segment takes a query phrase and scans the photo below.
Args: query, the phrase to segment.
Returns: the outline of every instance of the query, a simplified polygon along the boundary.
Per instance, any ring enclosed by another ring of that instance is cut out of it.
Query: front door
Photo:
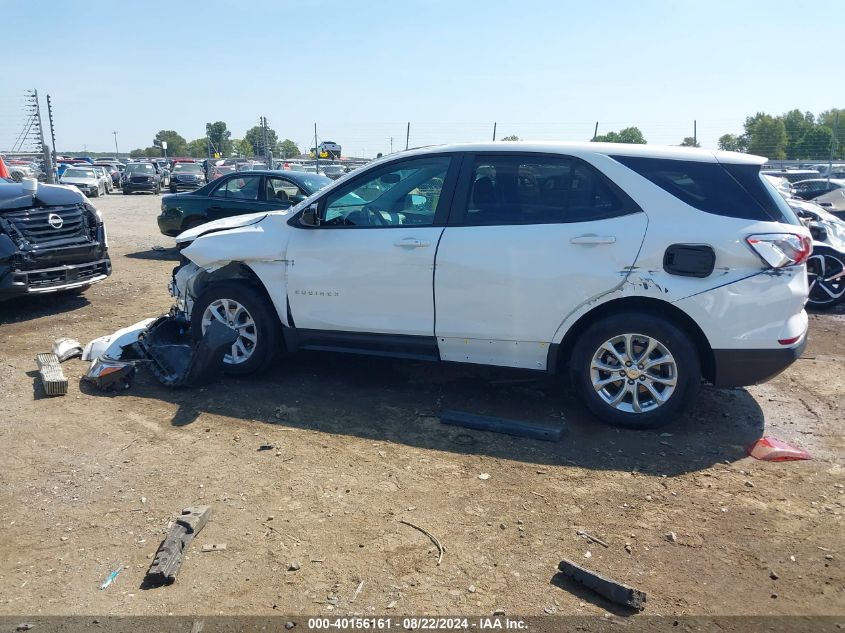
[[[579,306],[623,283],[623,272],[634,263],[647,227],[647,216],[585,161],[549,154],[490,154],[476,154],[455,195],[454,212],[438,248],[435,288],[437,318],[436,335],[441,357],[445,360],[540,369],[545,369],[550,344],[562,320]]]
[[[451,155],[432,155],[388,164],[367,172],[325,195],[319,203],[320,226],[314,227],[297,227],[288,247],[288,298],[294,325],[299,330],[402,335],[432,338],[434,334],[433,271],[435,254],[448,210],[456,170]]]

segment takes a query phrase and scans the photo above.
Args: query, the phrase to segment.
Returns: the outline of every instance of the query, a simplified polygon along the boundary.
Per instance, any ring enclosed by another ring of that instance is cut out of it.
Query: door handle
[[[410,238],[404,238],[395,242],[394,241],[394,246],[401,247],[412,248],[429,247],[431,242],[408,237]]]
[[[591,234],[587,234],[579,236],[570,239],[570,243],[575,244],[585,245],[608,244],[612,244],[616,242],[616,236],[602,236]]]

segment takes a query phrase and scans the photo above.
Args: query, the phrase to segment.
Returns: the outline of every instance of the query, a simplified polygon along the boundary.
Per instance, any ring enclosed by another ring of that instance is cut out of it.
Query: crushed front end
[[[0,300],[20,296],[35,295],[82,288],[103,280],[112,274],[105,228],[99,212],[76,189],[40,184],[35,191],[25,189],[23,183],[11,183],[1,182],[0,187]]]

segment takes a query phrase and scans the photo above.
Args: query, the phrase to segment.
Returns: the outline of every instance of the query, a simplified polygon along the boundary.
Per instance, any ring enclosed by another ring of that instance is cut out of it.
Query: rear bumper
[[[175,237],[182,232],[182,223],[183,219],[181,215],[170,215],[162,214],[157,217],[157,222],[161,233],[166,236]]]
[[[8,299],[13,297],[37,295],[74,289],[101,281],[108,277],[111,273],[111,260],[107,257],[97,261],[33,270],[18,270],[8,266],[0,266],[0,300]]]
[[[801,356],[806,346],[807,338],[806,333],[800,342],[793,347],[776,349],[713,349],[714,363],[714,371],[713,384],[717,387],[737,387],[758,384],[773,378],[782,372]]]

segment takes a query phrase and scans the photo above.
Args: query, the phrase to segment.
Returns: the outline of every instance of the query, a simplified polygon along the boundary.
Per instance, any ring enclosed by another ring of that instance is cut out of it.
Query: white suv
[[[436,146],[390,156],[344,177],[290,209],[223,219],[189,230],[178,237],[186,263],[175,272],[171,290],[198,338],[215,318],[237,329],[240,336],[225,359],[229,373],[244,374],[264,368],[282,343],[288,351],[310,349],[543,370],[570,375],[588,408],[603,421],[639,429],[669,422],[695,394],[702,377],[718,386],[750,385],[772,378],[798,358],[805,344],[808,322],[804,307],[808,292],[805,263],[811,251],[810,234],[760,172],[764,157],[684,148],[618,144],[496,143]]]

